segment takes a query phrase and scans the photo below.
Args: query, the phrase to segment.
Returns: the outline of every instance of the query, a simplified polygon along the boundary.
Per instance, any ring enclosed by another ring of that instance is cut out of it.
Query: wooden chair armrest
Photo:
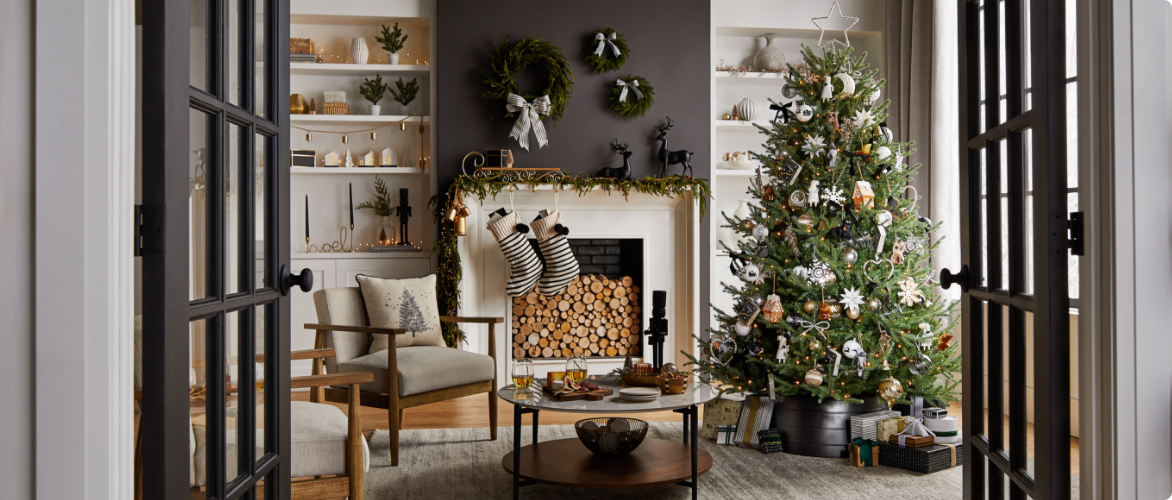
[[[357,384],[371,382],[373,381],[373,374],[369,372],[353,372],[349,373],[341,373],[295,377],[291,378],[290,388],[298,388],[337,385]]]
[[[448,316],[441,316],[440,318],[441,322],[450,323],[471,323],[488,324],[503,323],[505,319],[498,317],[470,317]]]
[[[298,360],[311,359],[335,357],[336,355],[334,349],[330,348],[318,349],[294,351],[291,352],[290,360]]]
[[[331,325],[317,324],[305,324],[304,328],[310,330],[325,330],[377,334],[384,334],[397,335],[406,333],[406,329],[397,329],[366,326]]]

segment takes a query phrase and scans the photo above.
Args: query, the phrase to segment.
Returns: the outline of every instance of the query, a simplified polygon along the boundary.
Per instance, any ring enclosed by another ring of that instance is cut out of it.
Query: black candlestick
[[[400,232],[401,240],[399,245],[403,246],[407,246],[411,245],[408,236],[408,222],[412,210],[408,203],[408,188],[400,188],[400,205],[396,208],[400,219]]]
[[[306,215],[305,224],[305,235],[307,242],[310,238],[309,217],[309,213],[308,194],[305,197],[305,217]]]
[[[663,346],[668,329],[668,321],[665,317],[666,313],[666,291],[657,290],[653,292],[652,304],[653,302],[652,317],[649,321],[649,327],[645,334],[652,349],[653,357],[653,366],[657,373],[662,368],[663,362]]]
[[[353,201],[352,190],[352,182],[349,185],[349,205],[350,209],[349,213],[350,217],[350,226],[353,227],[354,223]]]

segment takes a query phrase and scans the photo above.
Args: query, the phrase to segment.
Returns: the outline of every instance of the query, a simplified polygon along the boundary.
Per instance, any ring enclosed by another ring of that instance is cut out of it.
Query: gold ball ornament
[[[722,116],[722,120],[728,121],[732,119],[732,118],[731,114],[727,113],[726,113]]]
[[[873,311],[878,310],[882,305],[880,300],[876,298],[870,298],[867,303],[868,308]]]
[[[860,310],[856,308],[848,308],[846,314],[847,317],[853,320],[859,319],[860,315]]]
[[[888,377],[880,381],[877,392],[878,396],[884,399],[888,402],[889,408],[893,407],[895,400],[899,399],[903,394],[903,389],[901,383],[893,377]]]
[[[810,369],[805,375],[805,381],[808,385],[812,387],[816,387],[820,386],[823,382],[823,374],[819,370],[815,369]]]
[[[815,301],[809,300],[803,304],[803,310],[808,314],[812,314],[818,311],[818,305]]]
[[[813,351],[817,351],[820,350],[821,346],[820,342],[817,340],[812,340],[807,344],[809,349]]]

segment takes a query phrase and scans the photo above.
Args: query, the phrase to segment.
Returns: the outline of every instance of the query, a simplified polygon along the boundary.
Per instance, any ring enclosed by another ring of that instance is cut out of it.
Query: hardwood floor
[[[487,395],[482,394],[405,409],[403,429],[471,428],[488,426],[488,412]],[[362,429],[369,436],[375,429],[385,429],[389,427],[387,410],[362,407]],[[539,415],[539,425],[571,425],[584,417],[580,414],[544,411]],[[667,411],[650,413],[600,415],[596,416],[629,416],[648,421],[660,422],[665,421],[682,422],[681,415]],[[512,425],[513,406],[502,401],[498,407],[499,426]],[[1079,476],[1079,439],[1071,437],[1071,475]],[[1034,456],[1034,425],[1027,424],[1028,457]],[[957,416],[963,429],[962,411],[963,403],[953,403],[948,412]],[[294,392],[291,398],[295,401],[308,401],[309,392]],[[532,416],[523,416],[523,425],[531,426]],[[347,411],[346,404],[333,403],[343,411]],[[1008,427],[1008,418],[1004,424]]]

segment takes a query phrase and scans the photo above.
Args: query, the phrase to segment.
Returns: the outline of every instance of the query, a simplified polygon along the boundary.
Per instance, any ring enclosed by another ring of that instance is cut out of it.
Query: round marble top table
[[[614,376],[593,376],[586,379],[590,382],[596,384],[603,388],[613,389],[614,393],[601,401],[588,401],[584,400],[560,402],[543,393],[541,387],[544,383],[544,379],[536,379],[533,386],[528,389],[519,389],[512,385],[499,389],[498,394],[501,398],[516,405],[543,410],[566,412],[595,413],[636,413],[672,410],[703,404],[716,398],[718,391],[709,385],[698,383],[692,383],[688,391],[679,395],[663,395],[651,402],[632,402],[621,399],[619,392],[624,386],[619,378]]]

